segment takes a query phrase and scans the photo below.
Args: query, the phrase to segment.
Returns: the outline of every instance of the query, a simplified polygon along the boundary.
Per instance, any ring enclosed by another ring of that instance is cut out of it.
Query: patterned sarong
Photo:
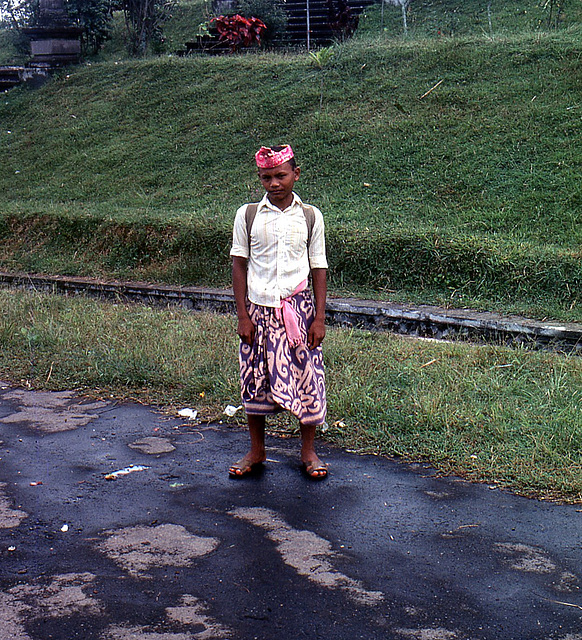
[[[326,400],[324,370],[321,346],[311,351],[307,347],[307,333],[315,314],[311,294],[307,289],[289,299],[297,314],[302,341],[297,347],[290,347],[282,319],[275,308],[261,306],[247,302],[249,314],[256,327],[255,339],[253,345],[240,344],[239,356],[241,379],[241,398],[248,415],[268,415],[285,409],[291,412],[303,425],[321,425],[326,419]]]

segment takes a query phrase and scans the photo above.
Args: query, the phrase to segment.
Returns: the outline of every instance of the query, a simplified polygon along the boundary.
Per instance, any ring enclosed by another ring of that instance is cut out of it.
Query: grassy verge
[[[326,439],[352,449],[431,462],[438,470],[510,488],[525,495],[582,502],[582,359],[547,353],[535,353],[492,346],[480,347],[409,340],[384,334],[331,330],[326,340],[325,352],[330,403]],[[33,388],[61,389],[72,388],[153,402],[166,406],[181,405],[195,406],[209,416],[216,416],[226,403],[238,403],[237,342],[233,317],[186,313],[178,309],[156,310],[144,307],[100,303],[91,300],[0,290],[0,377]],[[285,419],[278,428],[295,429]]]

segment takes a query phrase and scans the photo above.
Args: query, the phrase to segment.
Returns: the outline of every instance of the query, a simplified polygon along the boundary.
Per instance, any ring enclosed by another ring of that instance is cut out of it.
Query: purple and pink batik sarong
[[[241,342],[239,356],[241,379],[241,394],[243,405],[247,413],[253,415],[266,415],[288,409],[303,425],[319,425],[324,423],[326,415],[326,398],[323,360],[321,346],[311,351],[307,346],[307,333],[315,314],[311,293],[306,289],[288,299],[296,313],[302,340],[297,347],[290,347],[281,313],[275,308],[261,306],[248,302],[249,315],[256,328],[254,343],[249,346]]]

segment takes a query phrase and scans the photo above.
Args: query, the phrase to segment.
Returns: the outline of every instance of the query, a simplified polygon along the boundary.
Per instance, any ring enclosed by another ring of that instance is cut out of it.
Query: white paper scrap
[[[242,409],[242,405],[236,407],[232,405],[227,405],[225,409],[224,410],[224,414],[225,414],[229,417],[233,417],[236,413],[238,410]]]
[[[194,410],[190,408],[185,408],[178,411],[178,415],[182,417],[188,418],[190,420],[195,420],[197,416],[197,410]]]

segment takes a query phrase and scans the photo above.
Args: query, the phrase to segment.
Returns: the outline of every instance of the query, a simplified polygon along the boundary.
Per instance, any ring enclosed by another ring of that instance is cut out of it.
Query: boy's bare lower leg
[[[251,444],[249,452],[240,460],[229,468],[232,475],[239,476],[247,474],[251,469],[253,465],[260,464],[266,460],[265,441],[265,416],[247,414],[248,425]],[[301,459],[310,475],[317,478],[327,476],[327,465],[321,461],[315,450],[315,442],[316,426],[300,424],[300,428],[302,440]]]
[[[250,451],[240,460],[230,467],[229,472],[234,475],[243,475],[249,471],[253,465],[260,464],[266,460],[265,443],[265,416],[257,415],[251,415],[247,414],[247,418],[251,445]]]
[[[327,473],[327,465],[321,461],[316,452],[314,444],[315,441],[316,425],[305,425],[301,424],[300,429],[302,438],[301,459],[305,466],[309,474],[313,477],[324,477]]]

